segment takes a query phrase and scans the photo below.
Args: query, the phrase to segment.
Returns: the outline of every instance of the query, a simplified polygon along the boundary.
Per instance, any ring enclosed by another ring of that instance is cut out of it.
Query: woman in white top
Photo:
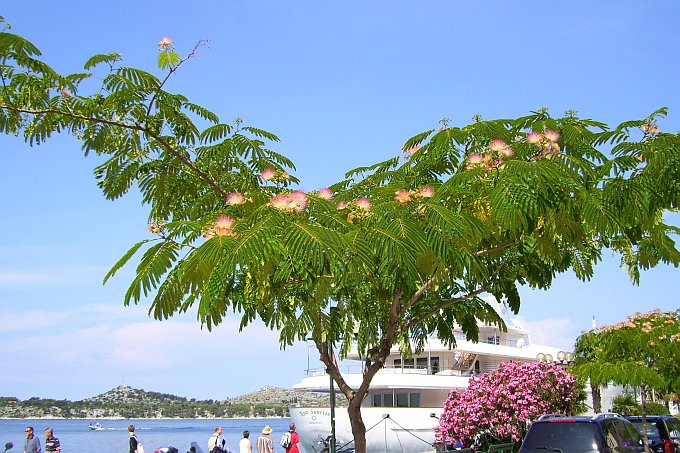
[[[239,453],[252,453],[252,444],[249,438],[249,432],[250,431],[247,430],[243,431],[243,437],[240,442],[239,445]]]

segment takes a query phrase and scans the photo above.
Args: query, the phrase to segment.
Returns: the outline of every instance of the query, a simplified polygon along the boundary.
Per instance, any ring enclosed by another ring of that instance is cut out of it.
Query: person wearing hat
[[[272,431],[271,427],[267,424],[262,431],[262,435],[258,438],[256,446],[257,446],[258,453],[274,453],[274,444],[272,439],[270,435]]]

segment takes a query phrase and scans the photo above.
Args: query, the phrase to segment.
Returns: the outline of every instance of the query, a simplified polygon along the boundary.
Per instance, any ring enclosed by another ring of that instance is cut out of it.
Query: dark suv
[[[670,415],[664,415],[662,416],[646,416],[646,420],[649,445],[652,451],[659,453],[680,453],[680,419]],[[642,416],[630,416],[626,417],[638,430],[642,435],[643,431]]]
[[[599,414],[591,417],[583,416],[558,416],[553,413],[549,416],[538,420],[533,423],[528,431],[520,448],[519,453],[548,453],[552,452],[565,453],[621,453],[644,452],[644,447],[640,433],[629,421],[615,414]]]

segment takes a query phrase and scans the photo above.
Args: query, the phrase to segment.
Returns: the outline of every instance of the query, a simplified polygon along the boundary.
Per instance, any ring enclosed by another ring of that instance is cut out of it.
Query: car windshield
[[[564,453],[580,453],[595,452],[599,450],[599,446],[596,440],[598,438],[596,425],[592,423],[584,423],[573,422],[569,423],[537,423],[532,426],[531,435],[526,437],[521,450],[530,451],[542,451],[559,449]]]

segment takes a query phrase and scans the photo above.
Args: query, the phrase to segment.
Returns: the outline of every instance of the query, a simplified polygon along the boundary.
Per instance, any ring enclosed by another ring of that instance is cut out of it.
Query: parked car
[[[548,453],[552,452],[567,453],[625,453],[644,452],[644,447],[641,435],[631,422],[615,414],[599,414],[591,417],[583,416],[556,416],[552,413],[550,416],[536,421],[530,427],[523,441],[519,453]]]
[[[660,416],[646,416],[647,431],[650,448],[657,453],[680,453],[680,419],[670,415],[664,415]],[[627,418],[638,430],[642,435],[643,431],[642,416],[628,416]]]

